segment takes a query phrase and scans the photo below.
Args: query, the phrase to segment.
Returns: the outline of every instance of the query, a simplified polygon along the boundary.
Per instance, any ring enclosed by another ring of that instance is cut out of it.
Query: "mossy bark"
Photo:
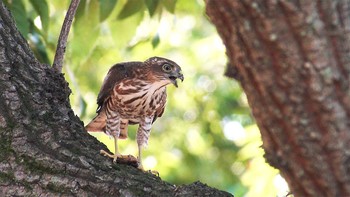
[[[69,96],[71,92],[63,75],[56,72],[48,65],[42,64],[35,58],[26,41],[19,33],[9,12],[0,0],[0,196],[133,196],[233,196],[227,193],[217,190],[197,182],[189,185],[179,186],[172,185],[149,173],[145,173],[133,167],[119,164],[114,164],[108,159],[99,154],[99,150],[107,148],[84,130],[83,124],[78,117],[74,115],[69,103]]]

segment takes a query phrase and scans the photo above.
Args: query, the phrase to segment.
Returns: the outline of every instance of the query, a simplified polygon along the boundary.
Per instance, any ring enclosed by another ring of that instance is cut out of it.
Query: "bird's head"
[[[163,81],[167,84],[172,83],[176,87],[178,87],[177,80],[179,78],[182,82],[184,79],[184,77],[181,70],[181,67],[174,62],[168,59],[160,57],[154,57],[147,59],[144,63],[149,66],[152,74],[155,80],[162,81]]]

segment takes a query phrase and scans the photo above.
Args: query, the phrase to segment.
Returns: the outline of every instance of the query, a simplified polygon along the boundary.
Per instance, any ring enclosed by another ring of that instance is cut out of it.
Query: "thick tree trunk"
[[[8,11],[0,0],[0,147],[0,196],[55,196],[59,195],[66,196],[204,196],[208,195],[219,196],[231,196],[230,194],[213,189],[199,182],[184,186],[175,186],[162,181],[159,177],[141,171],[133,167],[114,163],[99,154],[99,149],[107,149],[93,137],[84,130],[83,123],[74,114],[70,107],[68,98],[70,90],[62,74],[56,73],[51,67],[40,63],[36,60],[23,37],[19,34]]]
[[[278,169],[289,184],[292,193],[296,196],[350,196],[350,91],[349,87],[350,67],[350,2],[345,0],[320,0],[316,1],[278,0],[207,0],[207,13],[217,29],[226,47],[229,60],[227,75],[239,80],[248,98],[254,116],[261,131],[266,159],[270,164]]]

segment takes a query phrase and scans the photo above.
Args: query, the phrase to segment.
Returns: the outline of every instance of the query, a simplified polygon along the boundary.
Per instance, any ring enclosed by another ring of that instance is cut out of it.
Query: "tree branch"
[[[239,1],[223,0],[219,1],[211,0],[206,0],[206,11],[210,19],[215,25],[226,47],[226,52],[230,62],[227,70],[231,70],[230,77],[238,73],[240,82],[247,96],[248,102],[261,133],[266,160],[273,166],[279,169],[281,174],[289,184],[291,192],[294,196],[350,196],[350,157],[348,151],[350,147],[350,99],[349,95],[350,89],[350,72],[349,49],[350,35],[345,33],[334,34],[334,32],[346,32],[350,26],[350,15],[348,1],[311,1],[300,3],[300,1],[265,1],[251,0]]]
[[[60,73],[62,72],[63,63],[64,55],[66,47],[67,40],[72,22],[78,6],[80,1],[81,0],[72,0],[68,10],[64,21],[62,27],[58,41],[56,51],[54,60],[53,65],[54,70],[55,70]]]

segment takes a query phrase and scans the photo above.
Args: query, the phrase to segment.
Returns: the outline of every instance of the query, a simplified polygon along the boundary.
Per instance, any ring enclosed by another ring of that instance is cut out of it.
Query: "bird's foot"
[[[112,158],[114,163],[118,160],[117,159],[121,157],[122,155],[119,153],[118,152],[114,154],[111,154],[104,150],[100,150],[100,154],[104,155],[102,156],[108,156],[106,157]]]
[[[121,155],[120,153],[112,154],[111,154],[104,150],[100,150],[100,154],[103,154],[101,155],[106,156],[113,159],[113,163],[119,162],[118,163],[129,165],[138,168],[138,162],[136,158],[134,156],[130,155]]]

